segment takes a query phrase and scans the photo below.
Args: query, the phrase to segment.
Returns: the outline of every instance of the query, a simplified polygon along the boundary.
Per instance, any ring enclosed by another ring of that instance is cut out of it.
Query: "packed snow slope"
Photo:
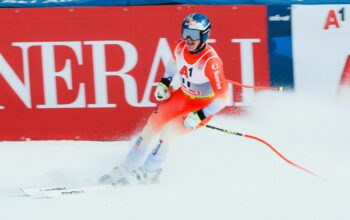
[[[237,116],[220,116],[213,119],[209,124],[219,127],[256,136],[268,142],[289,159],[327,179],[327,181],[314,177],[285,162],[263,143],[244,137],[230,135],[207,128],[200,129],[191,134],[175,140],[159,184],[144,186],[133,186],[84,195],[50,199],[33,199],[22,197],[0,197],[0,220],[101,220],[131,219],[140,220],[264,220],[350,220],[350,97],[340,100],[324,100],[320,97],[283,93],[264,92],[258,94],[254,103],[245,114]],[[97,179],[122,160],[129,148],[129,142],[99,142],[53,141],[32,142],[0,142],[0,190],[19,187],[67,185],[72,186],[83,186],[95,184]]]

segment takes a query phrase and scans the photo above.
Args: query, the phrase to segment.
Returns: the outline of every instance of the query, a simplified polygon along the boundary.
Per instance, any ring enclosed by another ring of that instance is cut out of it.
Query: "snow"
[[[289,159],[327,179],[327,182],[314,177],[284,162],[265,145],[257,141],[248,138],[225,134],[208,128],[202,128],[192,134],[175,140],[159,184],[144,186],[133,186],[83,195],[48,199],[32,199],[24,197],[10,197],[0,196],[0,219],[5,220],[94,220],[98,219],[187,220],[230,220],[234,219],[245,220],[295,220],[346,220],[350,219],[350,147],[350,99],[338,100],[323,100],[319,97],[310,97],[287,93],[276,93],[264,92],[257,95],[254,105],[249,108],[247,113],[239,116],[219,116],[210,121],[211,125],[257,136],[268,142]],[[18,187],[67,185],[76,186],[95,184],[97,179],[122,160],[129,147],[129,142],[39,141],[26,142],[0,142],[0,191]]]

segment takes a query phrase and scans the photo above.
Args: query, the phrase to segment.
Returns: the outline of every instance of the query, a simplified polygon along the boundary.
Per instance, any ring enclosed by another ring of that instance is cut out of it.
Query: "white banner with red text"
[[[292,27],[293,45],[294,77],[295,91],[304,94],[316,94],[320,95],[326,99],[334,98],[338,93],[340,85],[350,85],[350,5],[294,5],[292,8]]]

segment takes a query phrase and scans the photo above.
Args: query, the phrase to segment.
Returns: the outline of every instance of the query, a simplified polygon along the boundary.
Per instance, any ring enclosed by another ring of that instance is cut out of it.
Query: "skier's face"
[[[185,39],[186,43],[186,49],[191,52],[194,52],[200,44],[200,40],[193,40],[189,37],[188,37]]]

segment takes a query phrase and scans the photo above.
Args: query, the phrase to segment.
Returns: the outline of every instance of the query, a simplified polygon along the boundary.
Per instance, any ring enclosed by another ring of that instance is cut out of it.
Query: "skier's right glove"
[[[159,82],[154,94],[155,97],[157,101],[164,101],[170,98],[171,95],[169,90],[169,86],[171,82],[171,78],[161,78],[163,79]]]
[[[200,124],[206,117],[203,111],[204,110],[197,110],[199,111],[191,112],[185,117],[183,122],[185,127],[193,130],[197,128]]]

